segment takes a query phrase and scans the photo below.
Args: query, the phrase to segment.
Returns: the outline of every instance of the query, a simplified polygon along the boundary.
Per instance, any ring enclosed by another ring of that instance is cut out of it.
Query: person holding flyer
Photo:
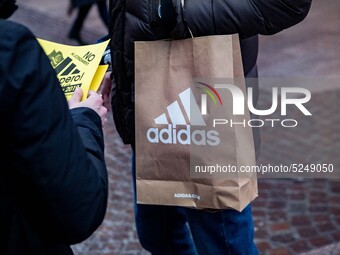
[[[0,255],[73,255],[70,245],[85,240],[96,230],[103,220],[106,211],[108,192],[108,183],[106,167],[104,159],[104,145],[102,127],[105,122],[107,110],[102,104],[103,100],[97,92],[91,91],[89,97],[81,102],[82,90],[78,88],[71,99],[67,101],[48,58],[31,32],[23,26],[6,20],[16,9],[15,0],[0,0],[0,113],[1,117],[0,134],[0,201]]]

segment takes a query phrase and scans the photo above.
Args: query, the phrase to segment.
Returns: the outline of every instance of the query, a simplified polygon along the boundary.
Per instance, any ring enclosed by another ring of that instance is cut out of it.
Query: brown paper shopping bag
[[[135,42],[135,64],[136,160],[137,202],[143,204],[174,205],[202,209],[223,209],[232,208],[240,211],[257,196],[257,185],[256,174],[248,171],[256,163],[251,129],[248,125],[249,113],[245,106],[246,94],[238,34],[192,38],[186,40],[139,42]]]

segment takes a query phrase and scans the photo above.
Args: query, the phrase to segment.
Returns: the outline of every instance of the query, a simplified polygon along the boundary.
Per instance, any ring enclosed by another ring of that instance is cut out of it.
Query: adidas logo
[[[155,125],[167,125],[167,127],[162,129],[156,128],[150,128],[146,133],[147,138],[150,143],[177,144],[188,145],[192,144],[199,145],[205,145],[216,146],[220,144],[219,133],[215,130],[211,130],[197,129],[191,132],[191,126],[198,126],[205,127],[206,125],[198,105],[191,88],[189,88],[179,94],[180,100],[176,100],[167,107],[167,111],[154,119]]]
[[[76,64],[73,63],[71,58],[69,56],[65,59],[60,51],[56,52],[54,49],[48,56],[53,67],[57,75],[60,84],[64,93],[70,93],[74,92],[77,87],[81,87],[82,84],[81,81],[84,75],[84,72],[80,73],[82,72],[77,68]]]
[[[188,119],[188,123],[183,114],[180,106],[177,100],[168,106],[167,109],[168,115],[170,120],[173,125],[187,125],[189,124],[199,126],[207,126],[201,114],[196,100],[192,92],[191,88],[189,88],[179,94],[180,100],[185,112]],[[161,125],[162,124],[169,124],[168,119],[165,113],[156,118],[155,119],[155,124]]]

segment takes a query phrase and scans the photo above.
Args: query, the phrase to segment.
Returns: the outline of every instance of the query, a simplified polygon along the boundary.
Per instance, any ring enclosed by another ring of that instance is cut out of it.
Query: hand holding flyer
[[[108,67],[108,65],[99,65],[104,52],[110,40],[108,40],[101,43],[83,46],[73,46],[56,43],[40,39],[37,40],[39,42],[50,60],[51,64],[55,71],[58,79],[66,97],[68,100],[70,98],[77,87],[81,87],[83,91],[83,96],[82,100],[86,99],[88,95],[88,91],[91,90],[97,91]]]

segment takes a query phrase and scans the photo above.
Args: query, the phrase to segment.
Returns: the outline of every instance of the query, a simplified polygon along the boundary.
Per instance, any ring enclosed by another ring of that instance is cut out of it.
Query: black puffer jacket
[[[0,114],[1,118],[0,135],[0,255],[59,255],[73,254],[68,245],[82,241],[89,237],[102,222],[106,210],[108,191],[108,184],[106,168],[104,160],[104,145],[101,121],[99,115],[89,108],[75,108],[70,111],[59,83],[46,55],[31,32],[20,25],[0,19]]]
[[[134,143],[134,41],[145,40],[157,40],[167,38],[181,39],[190,37],[187,26],[191,29],[195,37],[217,34],[228,34],[239,33],[242,38],[241,42],[244,70],[247,77],[257,77],[256,63],[258,51],[258,41],[257,34],[274,34],[303,20],[309,11],[311,0],[145,0],[110,0],[110,7],[111,27],[110,25],[111,50],[116,86],[113,91],[112,106],[116,127],[124,142],[129,143]],[[175,20],[165,20],[160,18],[158,14],[158,8],[160,1],[163,5],[171,1],[174,9]]]

